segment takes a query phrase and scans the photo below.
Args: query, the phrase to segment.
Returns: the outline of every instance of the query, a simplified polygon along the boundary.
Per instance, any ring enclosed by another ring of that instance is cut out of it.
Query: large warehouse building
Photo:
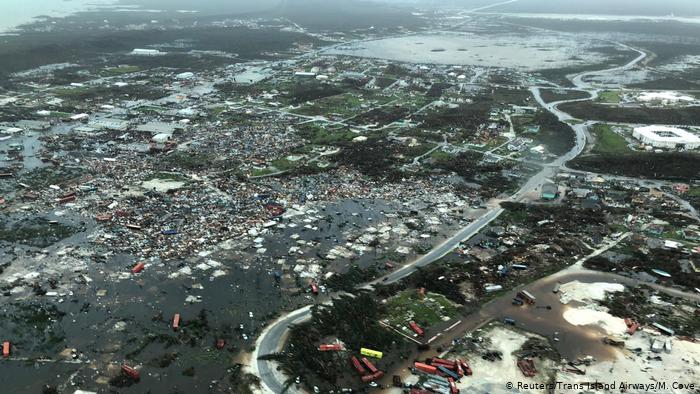
[[[700,148],[700,137],[685,130],[679,128],[664,126],[645,126],[633,129],[633,137],[645,144],[656,148],[677,149],[695,149]]]

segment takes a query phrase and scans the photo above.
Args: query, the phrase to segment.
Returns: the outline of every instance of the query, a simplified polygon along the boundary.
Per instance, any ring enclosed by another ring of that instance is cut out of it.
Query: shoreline
[[[50,0],[33,0],[28,8],[26,2],[18,0],[3,0],[11,3],[6,6],[10,9],[8,17],[0,18],[0,36],[15,36],[20,34],[25,30],[21,27],[28,25],[44,20],[46,18],[64,18],[82,12],[90,12],[99,10],[102,8],[118,5],[119,0],[75,0],[58,2]]]

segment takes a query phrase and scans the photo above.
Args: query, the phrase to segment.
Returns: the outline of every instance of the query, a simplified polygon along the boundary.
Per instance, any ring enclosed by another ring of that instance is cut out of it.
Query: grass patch
[[[407,325],[409,321],[415,321],[419,324],[425,326],[430,326],[443,321],[443,318],[451,318],[457,314],[457,307],[443,295],[428,292],[422,300],[415,289],[409,289],[388,300],[387,304],[387,308],[390,312],[387,318],[392,326],[398,326]]]
[[[611,126],[599,124],[594,126],[592,131],[596,137],[596,144],[591,153],[606,154],[629,153],[630,151],[627,141],[620,135],[613,131]]]
[[[605,91],[599,94],[598,101],[600,102],[613,104],[620,103],[621,101],[621,95],[619,91]]]
[[[330,130],[318,124],[304,124],[297,129],[298,134],[303,138],[309,140],[311,144],[318,145],[336,145],[350,141],[359,135],[354,133],[348,129]]]

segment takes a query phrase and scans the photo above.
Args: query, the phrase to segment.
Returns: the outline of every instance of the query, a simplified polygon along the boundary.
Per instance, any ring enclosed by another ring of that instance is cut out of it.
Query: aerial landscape
[[[105,393],[233,393],[237,394],[326,393],[700,393],[700,3],[696,0],[258,0],[3,0],[0,34],[0,393],[82,394]]]

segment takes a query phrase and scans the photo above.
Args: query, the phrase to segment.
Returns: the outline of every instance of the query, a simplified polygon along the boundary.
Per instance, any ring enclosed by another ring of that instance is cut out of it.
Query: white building
[[[166,53],[155,49],[146,49],[136,48],[130,53],[131,55],[146,56],[156,56],[163,55]]]
[[[696,149],[700,147],[700,137],[685,130],[679,128],[664,126],[645,126],[636,128],[633,130],[633,137],[645,144],[656,148],[677,149],[675,148]]]

